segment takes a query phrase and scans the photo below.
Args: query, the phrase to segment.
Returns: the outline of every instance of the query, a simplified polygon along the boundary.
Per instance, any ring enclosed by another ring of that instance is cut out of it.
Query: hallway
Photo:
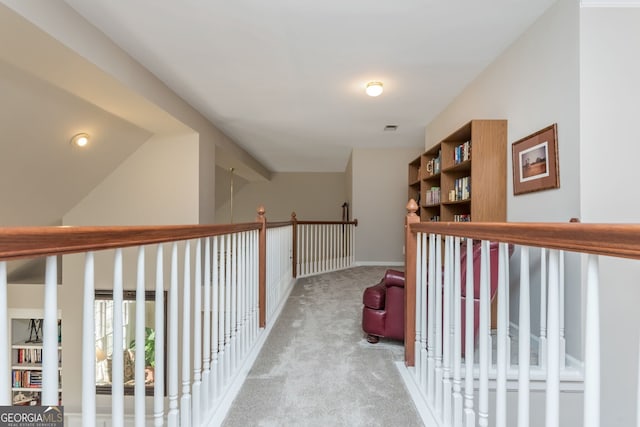
[[[362,291],[368,286],[377,283],[384,273],[386,267],[357,267],[350,269],[299,279],[238,395],[234,401],[223,425],[227,427],[266,426],[421,426],[422,422],[394,364],[404,356],[401,343],[382,340],[376,345],[368,344],[361,329]]]

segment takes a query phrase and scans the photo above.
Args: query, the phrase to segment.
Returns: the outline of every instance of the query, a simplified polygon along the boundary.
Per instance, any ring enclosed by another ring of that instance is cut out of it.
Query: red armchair
[[[362,325],[364,332],[368,333],[367,340],[371,343],[378,343],[379,337],[383,337],[400,340],[404,340],[404,284],[405,282],[404,273],[400,271],[389,269],[379,283],[364,290],[363,298],[363,310]]]
[[[367,339],[370,343],[375,343],[382,337],[400,340],[404,340],[404,273],[396,270],[387,270],[382,280],[376,285],[366,288],[363,295],[363,308],[362,329],[368,334]],[[479,323],[480,273],[481,265],[481,244],[475,244],[473,248],[474,286],[474,336],[478,335]],[[496,294],[498,282],[498,254],[499,244],[494,242],[490,244],[490,299],[493,300]],[[461,250],[461,277],[462,351],[464,352],[466,282],[466,245],[462,245]],[[509,246],[509,253],[513,253],[513,246]]]

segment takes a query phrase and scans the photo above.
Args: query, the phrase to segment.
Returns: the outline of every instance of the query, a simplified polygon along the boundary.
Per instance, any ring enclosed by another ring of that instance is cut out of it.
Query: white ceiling
[[[235,1],[115,0],[105,1],[65,0],[75,9],[272,171],[343,172],[352,148],[423,147],[425,126],[475,77],[556,0],[492,0],[482,1],[454,0],[446,1],[424,0],[374,1],[370,0],[307,0]],[[382,80],[386,90],[378,99],[364,96],[364,85],[371,80]],[[383,132],[386,124],[399,125],[397,132]]]

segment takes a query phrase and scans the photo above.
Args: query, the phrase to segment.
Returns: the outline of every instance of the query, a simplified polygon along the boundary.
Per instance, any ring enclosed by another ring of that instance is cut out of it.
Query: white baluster
[[[238,239],[239,237],[238,273],[238,290],[239,312],[239,329],[238,333],[239,337],[239,359],[242,360],[245,350],[245,312],[245,282],[244,275],[245,245],[245,232],[239,234]]]
[[[135,339],[136,344],[134,361],[135,367],[134,383],[135,401],[135,423],[136,427],[144,427],[145,423],[145,359],[145,310],[145,280],[144,247],[140,246],[138,249],[137,266],[136,294]]]
[[[349,266],[353,265],[355,257],[355,225],[351,225],[350,228],[350,241],[351,245],[350,254],[350,261]]]
[[[201,375],[202,355],[202,294],[201,288],[202,284],[202,252],[201,239],[197,239],[196,244],[195,255],[194,294],[192,311],[193,315],[193,376],[191,421],[194,426],[200,426],[200,411],[202,379]]]
[[[505,288],[506,314],[505,324],[506,332],[506,364],[507,370],[511,365],[511,349],[510,320],[510,275],[509,271],[510,263],[509,264],[510,257],[508,248],[508,244],[504,244],[506,249],[502,252],[502,258],[501,258],[504,271],[506,284]]]
[[[257,263],[258,255],[258,230],[251,231],[250,248],[250,267],[251,277],[250,281],[251,301],[251,333],[252,343],[258,333],[258,261]]]
[[[566,365],[566,351],[565,328],[565,321],[564,316],[565,302],[565,252],[561,250],[559,253],[559,341],[560,347],[559,351],[560,359],[559,363],[562,370]]]
[[[299,236],[301,240],[300,248],[301,252],[299,255],[299,263],[302,263],[301,267],[300,276],[306,276],[308,269],[308,248],[307,229],[307,225],[298,225],[299,229]]]
[[[479,328],[478,338],[479,344],[479,388],[478,411],[478,424],[482,427],[488,426],[488,372],[490,363],[489,354],[491,350],[490,345],[490,254],[490,243],[482,240],[481,257],[480,287]]]
[[[211,335],[211,355],[212,363],[211,372],[210,391],[211,401],[218,398],[219,372],[219,291],[219,260],[218,237],[214,235],[212,249],[212,289],[211,296],[212,300],[211,305],[212,309],[211,320],[212,318]]]
[[[454,244],[454,255],[453,260],[454,272],[453,313],[453,323],[454,327],[453,342],[453,358],[454,362],[453,383],[453,423],[454,427],[462,427],[463,407],[463,403],[461,391],[461,338],[461,273],[460,238],[456,236]]]
[[[599,275],[598,256],[589,254],[587,264],[587,289],[585,323],[585,344],[584,397],[584,427],[598,427],[600,424],[600,321],[599,298]],[[636,424],[640,427],[640,419]]]
[[[113,298],[113,344],[111,380],[112,382],[112,425],[115,427],[123,427],[124,423],[124,386],[123,363],[123,284],[122,249],[116,249],[114,261]]]
[[[231,309],[232,311],[231,302],[232,287],[231,272],[231,236],[226,234],[225,238],[226,242],[225,263],[225,277],[224,281],[225,289],[225,307],[224,312],[225,314],[224,329],[225,327],[224,338],[225,351],[224,356],[224,379],[225,385],[230,378],[231,372],[231,350],[230,345],[232,324]]]
[[[427,365],[428,369],[427,378],[427,395],[429,403],[433,406],[435,403],[435,364],[436,318],[435,310],[436,302],[436,272],[440,267],[436,268],[436,238],[434,234],[429,234],[429,252],[428,275],[428,307],[427,311],[428,319],[428,338],[427,342],[428,360]],[[439,238],[437,243],[439,244]]]
[[[203,318],[203,365],[202,386],[200,403],[202,410],[202,415],[206,417],[206,408],[208,408],[210,397],[210,378],[211,374],[210,370],[211,356],[211,238],[207,237],[205,240],[204,267],[204,286],[203,301],[204,305]]]
[[[550,250],[549,257],[549,277],[548,300],[548,339],[547,376],[546,385],[547,389],[546,398],[546,427],[557,427],[559,424],[559,283],[558,285],[559,271],[558,262],[559,255],[557,250]]]
[[[164,327],[165,323],[164,314],[164,276],[163,247],[160,243],[157,248],[156,259],[155,303],[155,337],[157,343],[164,343],[165,332]],[[164,411],[164,378],[165,352],[161,345],[155,346],[154,359],[155,361],[154,368],[156,375],[154,375],[154,427],[160,427],[163,425]]]
[[[442,337],[443,333],[442,326],[442,283],[442,250],[441,235],[436,235],[436,253],[435,274],[436,278],[435,287],[435,371],[435,400],[436,416],[441,417],[443,401],[442,390],[443,373],[442,368]]]
[[[443,405],[442,410],[444,425],[450,425],[452,420],[451,413],[451,403],[452,386],[450,378],[451,374],[450,368],[451,366],[450,360],[451,356],[451,313],[452,299],[451,295],[452,291],[452,250],[453,236],[445,236],[445,243],[444,281],[443,304],[443,327],[442,329],[443,337]]]
[[[238,341],[237,337],[238,329],[238,279],[237,264],[238,254],[237,235],[235,232],[231,237],[232,242],[231,259],[231,284],[232,282],[231,291],[231,343],[230,347],[231,351],[231,372],[234,373],[238,365]]]
[[[96,368],[95,361],[95,310],[94,308],[95,294],[94,256],[93,252],[87,252],[85,256],[83,305],[82,350],[82,425],[85,427],[94,427],[96,423],[95,417],[96,413],[96,400],[95,387],[96,383],[95,372]],[[2,274],[0,271],[0,287],[2,284]],[[0,313],[6,313],[6,309],[4,312],[0,307]],[[0,324],[0,330],[6,330]],[[6,366],[1,361],[0,366]],[[6,316],[0,316],[4,320]]]
[[[168,372],[168,386],[169,408],[167,418],[168,427],[177,427],[179,424],[178,393],[178,351],[179,347],[178,340],[179,335],[178,298],[178,254],[177,243],[173,243],[171,254],[171,264],[169,296],[169,324],[168,339],[169,353],[167,362]]]
[[[191,344],[190,337],[191,289],[191,272],[190,242],[186,240],[184,251],[183,284],[183,291],[182,342],[182,393],[180,401],[180,426],[191,426],[191,391],[190,387],[191,379],[190,362]]]
[[[471,427],[475,426],[475,413],[473,408],[474,390],[474,376],[473,374],[474,360],[474,281],[473,244],[472,239],[466,238],[466,271],[465,284],[466,288],[465,295],[465,361],[465,427]]]
[[[547,344],[547,265],[547,254],[545,248],[541,248],[540,255],[540,331],[538,355],[539,359],[538,364],[541,368],[546,368]]]
[[[420,233],[422,244],[421,243],[423,253],[418,261],[421,265],[421,276],[417,280],[419,279],[421,286],[421,297],[419,301],[420,306],[422,307],[420,321],[421,325],[420,344],[420,352],[415,356],[420,358],[421,370],[419,377],[419,381],[422,390],[424,390],[427,395],[427,356],[428,358],[427,349],[427,323],[428,311],[427,292],[428,292],[427,283],[428,269],[427,262],[429,239],[428,233]]]
[[[423,307],[421,303],[423,290],[422,287],[422,260],[423,256],[422,251],[422,241],[421,237],[423,233],[417,233],[416,258],[416,270],[415,274],[416,280],[416,287],[415,320],[415,333],[414,350],[415,358],[414,363],[417,382],[421,384],[422,371],[420,342],[422,331],[422,319],[426,313],[422,312]]]
[[[506,388],[507,360],[507,331],[508,327],[507,308],[507,281],[505,269],[505,255],[508,249],[506,243],[500,243],[498,257],[498,296],[497,301],[498,305],[497,320],[497,363],[496,400],[496,427],[506,427],[506,419],[507,411],[506,402],[507,392]]]
[[[42,363],[42,405],[59,405],[58,390],[59,386],[58,381],[58,331],[57,300],[57,260],[56,256],[47,256],[46,261],[45,286],[44,293],[45,298],[44,307]]]
[[[530,286],[529,279],[530,275],[529,266],[529,247],[522,247],[520,258],[520,284],[519,313],[519,337],[518,341],[519,345],[518,354],[519,360],[518,367],[519,371],[518,392],[518,427],[529,427],[529,388],[530,380],[529,376],[530,366]]]

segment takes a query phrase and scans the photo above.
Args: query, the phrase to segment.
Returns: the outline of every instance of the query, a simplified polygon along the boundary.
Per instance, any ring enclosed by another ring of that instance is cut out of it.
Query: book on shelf
[[[449,197],[449,201],[460,201],[469,199],[471,194],[471,180],[470,176],[459,178],[454,180],[454,189],[450,192]]]
[[[441,195],[440,187],[435,187],[435,186],[425,192],[425,206],[430,206],[439,204]]]
[[[454,152],[454,164],[458,164],[467,161],[471,159],[471,141],[467,141],[455,147]]]

